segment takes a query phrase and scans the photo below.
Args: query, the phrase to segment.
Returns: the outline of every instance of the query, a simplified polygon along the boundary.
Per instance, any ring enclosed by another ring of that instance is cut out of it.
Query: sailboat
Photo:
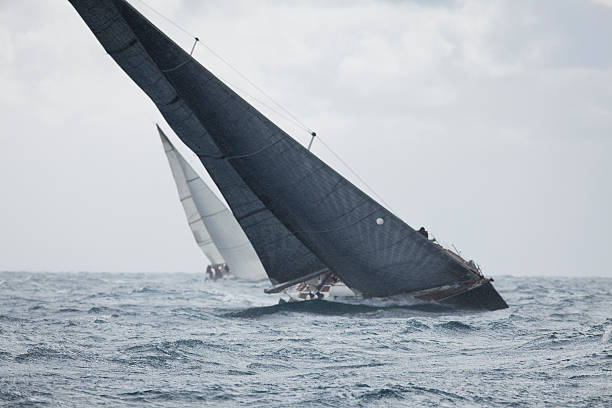
[[[384,297],[407,294],[423,299],[468,308],[495,310],[508,307],[489,279],[443,248],[425,237],[377,202],[296,141],[209,71],[156,27],[125,0],[69,0],[106,51],[153,102],[174,132],[199,158],[231,209],[233,215],[251,243],[273,285],[268,291],[272,293],[293,285],[324,277],[325,281],[336,278],[361,297]]]
[[[174,146],[159,126],[156,126],[176,184],[180,200],[190,228],[197,244],[211,263],[206,270],[207,279],[215,280],[230,273],[239,278],[247,280],[263,280],[267,277],[263,266],[244,232],[229,210],[202,179]]]

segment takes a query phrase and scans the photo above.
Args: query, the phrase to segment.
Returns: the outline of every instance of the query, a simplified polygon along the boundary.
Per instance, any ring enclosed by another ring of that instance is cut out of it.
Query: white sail
[[[212,264],[225,263],[229,266],[231,274],[243,279],[261,280],[267,277],[264,269],[256,253],[247,237],[231,212],[221,201],[174,147],[158,126],[159,134],[174,177],[182,204],[195,239],[198,244]]]

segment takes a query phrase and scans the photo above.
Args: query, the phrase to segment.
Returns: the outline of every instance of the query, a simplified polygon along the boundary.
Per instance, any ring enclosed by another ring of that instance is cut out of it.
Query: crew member
[[[212,266],[209,264],[206,269],[206,275],[205,273],[206,280],[214,280],[214,274],[213,276]]]
[[[222,267],[220,264],[216,264],[215,266],[214,264],[214,281],[223,277],[223,272]]]
[[[423,227],[422,227],[417,231],[426,238],[428,239],[428,231]]]

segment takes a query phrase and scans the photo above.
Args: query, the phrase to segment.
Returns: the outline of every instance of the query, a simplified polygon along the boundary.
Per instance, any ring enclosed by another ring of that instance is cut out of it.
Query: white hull
[[[351,301],[363,299],[361,295],[347,286],[341,281],[333,279],[330,283],[327,275],[322,275],[291,287],[284,291],[281,299],[290,302],[294,302],[318,299],[322,300],[337,301]]]

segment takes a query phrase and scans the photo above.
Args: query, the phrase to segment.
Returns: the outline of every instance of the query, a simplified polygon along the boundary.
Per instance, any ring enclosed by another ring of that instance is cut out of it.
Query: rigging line
[[[194,48],[198,41],[212,54],[236,73],[244,79],[248,83],[265,96],[274,104],[284,111],[287,119],[291,119],[296,124],[312,136],[309,151],[316,133],[302,122],[286,108],[279,103],[261,88],[249,79],[245,75],[203,42],[199,41],[198,37],[193,34],[148,4],[143,0],[136,0],[138,1],[181,31],[194,39]],[[365,186],[386,206],[389,211],[393,212],[391,208],[379,194],[371,187],[334,151],[319,137],[319,139],[324,146]],[[268,106],[268,108],[280,115],[280,113]],[[252,96],[250,97],[261,103],[263,103]],[[242,92],[246,93],[243,89]]]
[[[286,114],[278,110],[254,96],[250,93],[230,82],[226,80],[218,74],[218,78],[237,94],[248,102],[249,99],[256,102],[260,105],[257,109],[262,110],[261,107],[265,108],[269,111],[268,114],[273,113],[277,115],[277,119],[281,119],[285,121],[285,123],[291,126],[296,126],[296,123],[289,118]],[[276,122],[275,124],[280,127]],[[285,133],[290,134],[286,131]],[[271,120],[273,123],[275,122]],[[300,127],[298,124],[298,128]],[[312,132],[311,135],[313,137]],[[316,136],[316,132],[314,135]]]
[[[387,208],[390,212],[394,212],[389,204],[362,178],[349,166],[347,162],[342,159],[333,149],[319,137],[320,143],[346,167],[357,179],[377,197]]]
[[[302,122],[287,109],[273,98],[261,88],[249,79],[236,68],[207,45],[203,42],[202,44],[206,49],[240,76],[252,86],[266,97],[275,105],[285,112],[289,118],[295,122],[299,126],[310,134],[314,133],[311,129]]]
[[[191,55],[196,44],[199,42],[212,54],[236,73],[267,98],[275,105],[285,112],[286,115],[300,127],[312,135],[314,132],[294,115],[289,110],[279,103],[260,87],[257,85],[220,55],[205,43],[199,40],[199,38],[148,4],[143,0],[136,0],[184,33],[193,38],[195,41],[190,54]]]

